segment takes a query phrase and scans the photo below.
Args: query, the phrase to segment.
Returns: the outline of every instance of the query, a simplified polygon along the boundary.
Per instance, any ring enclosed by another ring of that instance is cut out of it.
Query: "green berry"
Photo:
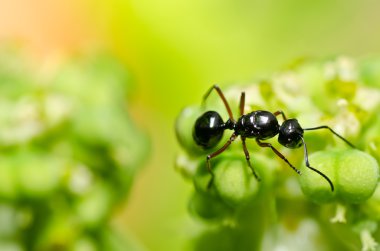
[[[321,176],[317,173],[304,167],[300,179],[301,188],[305,195],[315,202],[320,203],[328,202],[334,199],[339,199],[347,203],[359,203],[364,201],[371,197],[377,186],[379,175],[379,168],[375,159],[367,153],[358,150],[348,149],[350,150],[326,151],[317,152],[309,156],[310,165],[326,175],[333,183],[335,187],[335,192],[331,192],[328,182]]]
[[[310,169],[305,166],[304,165],[301,169],[300,183],[303,193],[313,201],[317,203],[323,203],[331,201],[335,196],[335,192],[332,192],[329,183],[322,176]],[[331,181],[335,184],[336,177],[335,173],[336,163],[336,153],[332,151],[321,151],[313,154],[309,156],[309,161],[311,166],[316,169],[328,176]]]
[[[193,181],[195,189],[199,192],[208,193],[214,193],[214,189],[213,186],[209,187],[209,184],[212,178],[212,176],[210,172],[208,172],[206,162],[206,157],[204,157],[203,161],[199,161],[199,164],[193,177]],[[215,166],[219,159],[214,160],[211,163],[213,170]]]
[[[379,176],[379,167],[376,160],[371,156],[367,153],[356,150],[348,150],[339,154],[337,161],[338,161],[337,178],[338,176],[337,189],[339,192],[340,197],[345,201],[349,203],[358,203],[366,200],[372,195],[376,188],[378,182]]]
[[[191,214],[205,220],[212,220],[219,221],[226,218],[231,215],[233,209],[221,201],[217,196],[207,193],[199,192],[195,192],[190,200],[189,206],[189,210]]]
[[[244,159],[236,159],[230,158],[228,159],[224,159],[219,162],[215,168],[215,178],[214,183],[216,191],[219,195],[223,201],[232,206],[236,206],[249,200],[253,198],[256,194],[258,190],[259,186],[258,182],[252,174],[247,165]]]
[[[198,117],[202,114],[203,110],[198,106],[191,106],[186,108],[181,112],[176,121],[175,126],[176,135],[179,142],[182,147],[191,155],[195,155],[204,154],[203,149],[197,145],[194,141],[193,136],[193,130],[194,124]]]

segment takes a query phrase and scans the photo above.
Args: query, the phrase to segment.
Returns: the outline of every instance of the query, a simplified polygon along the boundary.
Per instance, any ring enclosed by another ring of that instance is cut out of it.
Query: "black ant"
[[[248,165],[256,179],[260,181],[259,177],[256,173],[250,161],[250,156],[246,144],[246,138],[255,138],[258,145],[262,147],[267,147],[271,148],[273,152],[288,164],[296,173],[301,174],[299,170],[295,167],[276,149],[269,143],[261,141],[274,137],[278,134],[278,142],[285,147],[293,149],[304,146],[304,153],[305,163],[307,167],[320,175],[327,180],[330,185],[332,191],[334,191],[334,186],[331,180],[322,172],[310,166],[308,159],[308,153],[306,144],[303,137],[304,130],[329,129],[335,135],[341,139],[350,146],[354,148],[356,147],[329,127],[325,125],[311,128],[302,128],[296,119],[287,119],[283,111],[280,110],[273,113],[262,110],[253,111],[244,115],[245,97],[245,92],[241,92],[240,103],[240,116],[237,121],[234,118],[230,107],[221,89],[216,84],[208,90],[203,99],[203,104],[214,89],[222,100],[228,112],[229,118],[225,123],[217,111],[207,111],[196,120],[193,132],[193,138],[198,145],[205,149],[209,149],[217,145],[222,137],[225,129],[234,130],[229,139],[221,148],[207,156],[206,161],[208,170],[212,177],[209,183],[210,188],[214,178],[214,174],[211,168],[210,160],[225,151],[234,140],[239,136],[241,137],[243,149]],[[277,119],[277,115],[281,115],[284,121],[280,126]]]

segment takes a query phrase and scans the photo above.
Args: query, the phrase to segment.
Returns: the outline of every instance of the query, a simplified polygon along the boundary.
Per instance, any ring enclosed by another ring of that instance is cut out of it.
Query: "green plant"
[[[136,174],[147,154],[148,142],[146,136],[135,127],[127,112],[127,98],[130,87],[130,81],[128,73],[117,59],[105,53],[68,58],[62,62],[48,61],[45,67],[35,65],[17,49],[6,47],[0,51],[0,228],[0,250],[130,250],[134,243],[129,241],[120,231],[110,224],[112,214],[116,207],[124,202]]]
[[[278,147],[285,156],[301,170],[302,175],[297,175],[279,158],[270,151],[256,146],[254,142],[247,140],[252,162],[262,181],[258,183],[249,170],[240,144],[234,143],[222,154],[212,160],[212,167],[215,173],[215,180],[211,188],[206,188],[211,177],[206,168],[205,159],[207,154],[219,148],[229,137],[228,133],[216,148],[206,151],[199,148],[192,139],[192,128],[197,117],[207,110],[218,110],[224,119],[228,117],[222,102],[216,94],[209,97],[206,107],[195,105],[184,109],[176,120],[176,131],[178,140],[183,149],[177,160],[177,169],[188,179],[192,180],[195,188],[194,194],[190,200],[190,213],[207,224],[190,247],[195,250],[275,250],[284,247],[288,250],[360,250],[376,250],[377,244],[375,240],[380,240],[380,232],[377,227],[380,219],[380,190],[377,186],[379,180],[380,140],[380,117],[378,111],[380,107],[380,61],[375,59],[367,60],[358,63],[346,57],[340,57],[323,61],[315,61],[305,60],[292,65],[279,72],[248,85],[236,85],[223,89],[226,96],[237,115],[240,92],[246,91],[246,111],[262,109],[272,111],[283,109],[288,118],[296,118],[306,127],[329,125],[356,145],[360,150],[351,149],[330,133],[325,131],[305,132],[305,139],[308,144],[311,165],[325,173],[337,187],[333,193],[327,181],[304,165],[303,150],[291,150]],[[274,139],[269,142],[277,144]]]

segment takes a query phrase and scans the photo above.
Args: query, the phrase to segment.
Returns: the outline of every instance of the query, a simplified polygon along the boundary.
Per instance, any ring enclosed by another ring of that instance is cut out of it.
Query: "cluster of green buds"
[[[176,121],[176,134],[183,151],[178,155],[176,166],[186,179],[192,180],[195,190],[189,204],[190,213],[207,224],[193,243],[200,250],[320,250],[376,250],[380,235],[378,227],[380,219],[380,190],[377,186],[379,181],[380,139],[380,60],[369,59],[358,62],[346,57],[340,57],[321,61],[302,60],[270,76],[266,76],[251,84],[230,86],[222,89],[236,117],[238,117],[240,93],[244,91],[246,95],[245,113],[256,110],[265,110],[273,112],[282,109],[288,118],[296,118],[304,128],[327,125],[354,144],[357,149],[351,148],[340,139],[327,130],[305,131],[304,137],[308,147],[310,165],[327,175],[336,188],[333,192],[325,178],[305,166],[303,149],[288,149],[280,145],[275,137],[268,140],[292,163],[302,172],[300,176],[269,149],[259,147],[254,140],[246,139],[252,163],[262,181],[257,181],[250,171],[240,142],[233,142],[227,150],[211,160],[211,167],[215,174],[214,182],[208,187],[211,176],[206,167],[206,156],[220,148],[228,139],[233,132],[226,130],[218,146],[212,149],[204,150],[195,143],[193,137],[193,129],[196,119],[207,110],[217,111],[227,121],[228,115],[222,101],[216,94],[209,95],[205,106],[199,105],[189,106],[182,111]]]
[[[37,66],[18,49],[7,47],[1,49],[0,58],[0,250],[73,250],[113,250],[117,251],[128,250],[131,244],[121,231],[110,225],[111,216],[116,207],[124,202],[136,172],[146,158],[148,143],[146,136],[135,127],[127,112],[127,99],[130,83],[129,76],[122,64],[115,58],[105,53],[78,57],[62,60],[51,60]]]

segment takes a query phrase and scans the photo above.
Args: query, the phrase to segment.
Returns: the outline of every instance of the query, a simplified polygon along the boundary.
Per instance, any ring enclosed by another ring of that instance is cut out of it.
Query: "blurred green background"
[[[380,2],[375,0],[355,1],[303,1],[299,0],[271,1],[224,0],[218,1],[177,1],[173,0],[155,1],[140,0],[132,1],[113,0],[107,1],[95,1],[0,0],[0,40],[20,44],[36,62],[45,62],[46,58],[53,58],[97,51],[108,51],[120,59],[129,71],[132,79],[132,88],[129,94],[128,111],[140,130],[147,132],[151,142],[151,150],[144,168],[138,173],[127,203],[116,211],[114,221],[130,233],[146,250],[181,250],[192,235],[192,229],[197,227],[187,213],[187,203],[192,186],[184,181],[173,168],[175,156],[178,149],[173,130],[174,119],[184,106],[199,102],[206,89],[213,83],[226,84],[240,82],[248,82],[261,75],[278,70],[300,58],[309,57],[323,57],[342,54],[360,58],[380,54]]]

